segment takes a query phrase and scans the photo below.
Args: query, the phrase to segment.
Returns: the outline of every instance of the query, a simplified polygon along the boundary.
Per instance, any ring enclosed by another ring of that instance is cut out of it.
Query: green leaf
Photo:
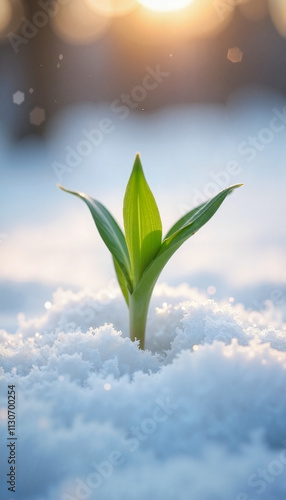
[[[207,222],[208,222],[218,209],[226,197],[235,189],[241,186],[243,184],[238,184],[229,187],[223,190],[210,200],[209,200],[192,211],[188,221],[186,221],[184,225],[171,235],[167,238],[164,239],[161,249],[162,253],[164,250],[164,248],[177,243],[178,241],[182,243],[196,232]]]
[[[116,261],[126,281],[126,285],[131,293],[133,291],[132,284],[130,260],[125,238],[122,231],[113,217],[107,209],[99,202],[89,196],[82,193],[69,190],[64,188],[60,185],[58,185],[59,188],[82,199],[87,204],[101,237]]]
[[[160,216],[156,202],[152,193],[146,181],[143,171],[139,155],[137,155],[134,164],[133,168],[126,190],[124,198],[123,211],[124,224],[127,244],[130,256],[132,272],[134,278],[133,285],[135,289],[144,271],[152,261],[158,252],[161,246],[162,232],[162,226]]]
[[[142,295],[148,296],[152,291],[161,272],[168,261],[175,252],[185,241],[202,227],[214,215],[228,194],[229,194],[235,189],[243,184],[238,184],[225,189],[213,198],[200,206],[198,210],[190,218],[190,222],[185,224],[179,229],[168,237],[165,238],[158,253],[153,261],[146,270],[134,292],[135,297]]]
[[[164,238],[164,240],[165,240],[191,221],[196,214],[205,204],[205,203],[202,204],[196,207],[187,213],[172,226]]]
[[[129,296],[127,283],[125,278],[118,263],[114,257],[113,256],[113,260],[114,266],[119,284],[124,297],[128,307],[129,307]]]

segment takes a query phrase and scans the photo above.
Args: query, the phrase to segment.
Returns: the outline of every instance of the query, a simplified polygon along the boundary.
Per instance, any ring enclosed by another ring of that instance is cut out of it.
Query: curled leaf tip
[[[74,194],[72,193],[74,192],[72,192],[63,186],[61,184],[57,183],[57,187],[63,191],[66,192]]]
[[[227,188],[228,192],[228,194],[229,194],[233,193],[231,192],[238,188],[244,185],[243,183],[239,183],[239,184],[232,185]],[[219,194],[224,192],[225,190],[226,189],[222,190]]]
[[[244,185],[243,183],[238,183],[240,184],[236,184],[232,186],[230,186],[231,191],[229,192],[231,192],[236,189]]]

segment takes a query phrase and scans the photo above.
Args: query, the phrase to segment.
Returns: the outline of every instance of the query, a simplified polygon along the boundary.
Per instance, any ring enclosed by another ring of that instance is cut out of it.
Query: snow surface
[[[242,304],[217,303],[184,284],[176,288],[162,284],[157,287],[151,304],[148,322],[147,349],[143,353],[128,337],[127,310],[118,292],[114,291],[109,296],[83,291],[76,293],[59,289],[54,295],[52,305],[43,316],[29,320],[20,315],[17,334],[1,331],[1,362],[0,421],[1,443],[5,443],[7,435],[6,388],[8,384],[16,384],[18,401],[17,452],[17,500],[119,500],[252,500],[256,499],[285,500],[286,481],[286,325],[283,320],[283,311],[268,306],[260,312],[259,327],[254,324],[254,311],[246,310]],[[7,496],[7,487],[3,478],[7,470],[7,453],[1,453],[1,499],[8,500],[16,495]]]
[[[66,108],[51,121],[42,140],[30,137],[14,145],[4,122],[0,123],[1,184],[0,245],[2,267],[0,271],[0,355],[0,500],[144,500],[286,500],[286,417],[285,409],[286,305],[285,230],[281,216],[285,211],[286,154],[285,127],[275,134],[269,143],[261,140],[251,159],[240,147],[254,137],[263,137],[276,115],[274,109],[284,113],[286,102],[284,97],[265,88],[249,87],[235,92],[224,105],[173,106],[156,113],[139,116],[132,113],[123,121],[113,113],[108,103],[82,103]],[[201,201],[198,194],[208,198],[227,185],[243,181],[244,186],[227,199],[215,217],[178,251],[160,277],[173,286],[185,281],[199,288],[158,286],[150,308],[145,353],[129,340],[127,309],[115,286],[112,262],[85,206],[56,188],[57,180],[69,188],[86,192],[103,202],[122,225],[122,200],[136,151],[141,153],[144,170],[161,212],[165,232],[185,211]],[[54,161],[65,164],[68,147],[76,148],[83,138],[82,129],[93,130],[104,117],[111,118],[115,128],[74,170],[59,179],[53,168]],[[18,403],[17,493],[7,497],[6,477],[7,471],[7,386],[16,383]],[[231,175],[227,169],[232,161],[240,167]],[[216,288],[215,301],[210,300],[209,288]]]

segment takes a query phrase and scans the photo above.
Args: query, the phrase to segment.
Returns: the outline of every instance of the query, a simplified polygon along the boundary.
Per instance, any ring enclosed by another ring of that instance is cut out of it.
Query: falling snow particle
[[[63,59],[63,55],[61,53],[59,56],[59,60],[62,60]]]
[[[242,51],[237,47],[233,47],[228,50],[227,58],[233,63],[237,63],[241,62],[243,55]]]
[[[44,305],[47,310],[51,308],[52,304],[52,303],[48,301],[44,303],[46,304]]]
[[[34,89],[32,88],[31,89],[30,87],[29,92],[31,95],[34,91]]]
[[[17,91],[17,92],[13,94],[13,102],[18,105],[20,105],[24,102],[25,98],[24,93],[20,91]]]
[[[215,287],[211,285],[211,287],[210,285],[207,289],[207,293],[210,295],[214,295],[216,293],[216,289]]]
[[[104,390],[108,391],[111,390],[111,386],[112,387],[110,383],[105,383],[104,386]]]
[[[35,107],[30,114],[30,123],[37,126],[41,125],[45,120],[45,113],[44,109],[37,107]]]

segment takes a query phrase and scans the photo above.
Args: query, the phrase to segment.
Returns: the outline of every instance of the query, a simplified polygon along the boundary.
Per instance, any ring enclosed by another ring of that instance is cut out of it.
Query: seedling
[[[144,349],[147,314],[152,292],[160,274],[167,262],[175,252],[189,237],[193,235],[213,216],[228,194],[243,184],[233,185],[223,190],[210,200],[191,210],[176,222],[162,240],[162,226],[159,211],[154,197],[145,179],[139,155],[137,154],[124,197],[123,212],[125,235],[111,214],[101,203],[82,193],[68,190],[59,185],[61,189],[79,197],[87,204],[100,235],[111,253],[118,281],[129,310],[130,328],[130,337],[132,341],[139,340],[140,349]]]

